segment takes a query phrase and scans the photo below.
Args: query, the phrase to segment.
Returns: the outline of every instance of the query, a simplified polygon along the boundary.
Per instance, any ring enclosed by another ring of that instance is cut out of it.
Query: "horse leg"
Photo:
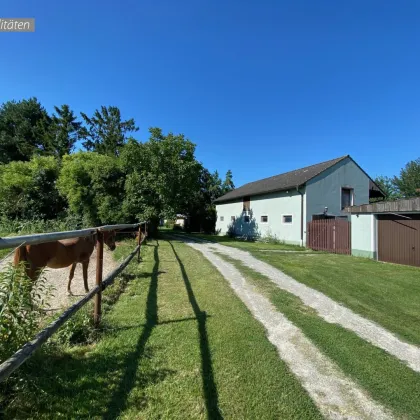
[[[89,292],[88,283],[88,272],[89,260],[86,260],[82,262],[83,270],[83,276],[85,292]]]
[[[77,263],[73,263],[70,270],[68,283],[67,290],[67,295],[72,295],[71,290],[71,282],[74,276],[74,274]]]

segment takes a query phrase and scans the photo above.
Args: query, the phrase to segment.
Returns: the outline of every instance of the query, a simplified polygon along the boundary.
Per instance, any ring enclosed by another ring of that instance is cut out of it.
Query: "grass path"
[[[149,242],[144,248],[143,264],[130,263],[126,276],[130,280],[120,298],[104,316],[101,337],[95,344],[59,350],[47,347],[23,367],[25,389],[18,393],[5,411],[5,418],[119,418],[124,419],[199,418],[322,419],[322,415],[305,390],[283,361],[279,359],[276,349],[266,338],[264,329],[236,296],[225,280],[200,253],[185,245],[175,242]],[[131,250],[133,242],[118,248],[116,254],[122,256]]]
[[[368,394],[354,382],[345,376],[337,366],[321,353],[305,335],[280,312],[275,309],[268,299],[256,291],[233,265],[214,253],[212,248],[205,244],[196,244],[190,243],[190,245],[201,252],[224,276],[238,296],[267,330],[269,340],[276,346],[280,356],[299,379],[326,418],[336,418],[384,419],[393,417],[381,405],[372,400]]]

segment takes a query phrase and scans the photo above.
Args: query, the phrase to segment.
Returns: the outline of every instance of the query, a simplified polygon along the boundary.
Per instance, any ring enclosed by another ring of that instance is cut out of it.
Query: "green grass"
[[[250,283],[256,286],[259,291],[269,298],[276,308],[298,327],[319,349],[336,363],[348,376],[352,378],[371,394],[374,399],[390,408],[399,417],[414,419],[420,418],[420,401],[419,397],[420,383],[420,376],[394,357],[368,343],[353,333],[335,324],[330,324],[320,318],[314,310],[305,306],[299,298],[279,288],[266,277],[245,266],[238,261],[219,254],[222,258],[235,265]]]
[[[321,415],[310,398],[267,340],[263,327],[256,321],[217,271],[200,253],[181,243],[161,241],[148,243],[143,249],[143,263],[139,266],[134,260],[126,270],[130,279],[120,297],[104,315],[104,330],[95,344],[64,349],[49,347],[35,355],[22,369],[23,387],[6,409],[5,418],[77,418],[191,418],[320,419]],[[116,257],[127,255],[133,246],[133,241],[116,250]]]
[[[247,251],[270,250],[276,250],[301,251],[305,251],[305,248],[297,245],[291,245],[283,243],[268,243],[257,241],[248,241],[240,239],[231,238],[228,236],[224,236],[205,234],[191,233],[193,234],[188,233],[187,236],[195,237],[219,243],[223,245],[234,247],[240,249]],[[172,232],[179,234],[179,231]],[[185,234],[182,231],[181,234]]]
[[[255,257],[268,263],[284,272],[300,282],[320,291],[356,312],[378,323],[387,329],[395,333],[408,342],[420,345],[420,269],[415,267],[381,263],[367,259],[343,255],[327,254],[280,254],[253,252]]]
[[[205,235],[193,235],[206,239],[215,240],[219,243],[248,251],[257,258],[268,263],[284,272],[300,282],[320,291],[358,313],[378,323],[407,341],[420,346],[420,269],[416,267],[382,263],[368,259],[342,255],[323,253],[289,253],[263,252],[269,249],[290,249],[289,245],[275,245],[233,240],[225,236]]]

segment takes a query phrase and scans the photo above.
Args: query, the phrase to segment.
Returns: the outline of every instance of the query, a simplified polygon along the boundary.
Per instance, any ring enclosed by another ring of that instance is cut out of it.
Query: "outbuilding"
[[[386,201],[350,207],[346,209],[351,215],[351,243],[352,255],[371,258],[387,262],[417,266],[420,266],[420,197],[391,201]]]

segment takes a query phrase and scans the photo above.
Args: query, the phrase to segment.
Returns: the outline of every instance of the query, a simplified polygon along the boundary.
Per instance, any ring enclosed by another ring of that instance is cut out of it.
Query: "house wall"
[[[183,227],[185,226],[185,219],[181,218],[177,218],[175,221],[175,224],[180,226]]]
[[[376,216],[372,214],[351,214],[351,241],[352,255],[356,256],[377,259],[377,223]]]
[[[280,192],[256,196],[252,196],[250,206],[250,222],[246,224],[242,213],[243,207],[243,203],[242,199],[234,202],[220,204],[216,205],[217,215],[216,230],[220,230],[221,235],[227,233],[231,220],[231,216],[235,216],[236,220],[234,224],[236,234],[240,235],[261,236],[274,235],[279,239],[291,244],[301,244],[301,195],[294,189],[287,192]],[[289,224],[283,223],[283,215],[292,215],[292,223]],[[261,222],[261,216],[268,216],[268,223]],[[304,190],[302,190],[304,199],[304,221],[305,219],[305,197]],[[223,221],[219,220],[221,216],[225,219]]]
[[[223,235],[227,233],[229,226],[231,223],[231,216],[239,217],[242,213],[243,208],[243,204],[242,199],[227,203],[216,204],[216,211],[217,215],[216,226],[216,231]],[[221,221],[221,217],[225,218]]]
[[[346,216],[350,219],[350,215],[341,210],[341,188],[346,187],[353,188],[353,205],[357,205],[369,203],[369,178],[350,158],[345,159],[311,180],[307,182],[306,189],[307,200],[306,215],[306,222],[312,221],[312,215],[324,212],[324,208],[328,206],[328,213],[338,216]]]

